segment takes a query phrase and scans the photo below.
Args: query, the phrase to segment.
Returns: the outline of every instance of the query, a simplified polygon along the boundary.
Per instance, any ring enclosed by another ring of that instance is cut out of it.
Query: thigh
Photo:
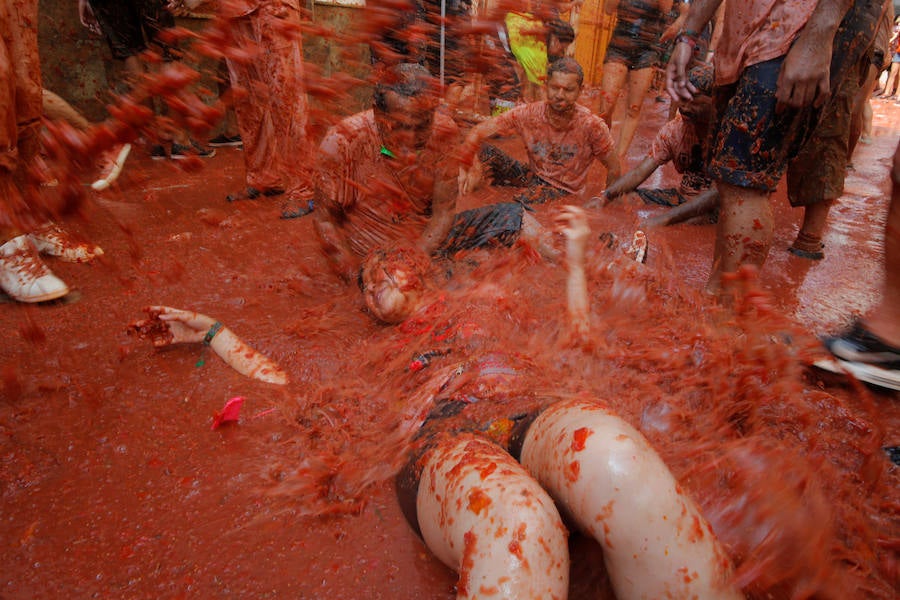
[[[442,562],[459,572],[458,598],[482,597],[487,594],[499,598],[564,598],[567,592],[569,566],[566,530],[551,498],[514,458],[497,444],[473,434],[463,434],[441,439],[423,458],[423,467],[417,495],[418,524],[426,545]]]
[[[643,69],[630,71],[628,78],[627,95],[627,101],[629,106],[635,106],[640,107],[652,82],[654,74],[653,68],[645,68]]]
[[[778,77],[784,57],[747,67],[736,84],[718,88],[714,91],[715,123],[712,132],[709,162],[709,174],[715,179],[737,187],[773,191],[786,170],[788,160],[795,156],[808,134],[813,115],[812,109],[797,110],[777,107],[776,94]]]
[[[598,111],[602,117],[608,120],[609,115],[614,111],[615,104],[628,76],[628,68],[626,64],[622,62],[612,61],[614,62],[604,62],[601,80],[600,105]]]

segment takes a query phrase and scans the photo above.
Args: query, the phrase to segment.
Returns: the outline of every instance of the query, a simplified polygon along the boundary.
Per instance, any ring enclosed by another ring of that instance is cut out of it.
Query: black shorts
[[[615,31],[607,47],[603,63],[615,62],[624,64],[631,70],[641,70],[661,66],[662,50],[657,40],[648,40],[641,36],[635,37],[628,35],[617,35]]]
[[[467,433],[479,435],[498,443],[518,461],[520,457],[526,435],[531,425],[543,410],[527,410],[508,418],[513,424],[507,440],[502,443],[484,432],[491,430],[491,424],[482,427],[466,426],[458,428],[452,433],[444,431],[440,421],[455,416],[465,408],[466,402],[451,400],[439,404],[428,416],[415,438],[422,442],[410,455],[406,463],[395,477],[395,489],[399,505],[408,522],[415,532],[421,536],[417,515],[417,495],[426,454],[435,447],[438,441],[448,435]]]
[[[521,203],[500,203],[467,210],[456,215],[447,236],[435,253],[440,256],[451,256],[459,251],[502,246],[509,247],[513,245],[521,233],[524,208]]]
[[[171,58],[171,48],[158,42],[159,31],[175,27],[174,16],[166,8],[166,0],[90,0],[90,5],[110,48],[113,58],[123,60],[147,50],[150,44],[158,44],[167,59]]]
[[[816,117],[815,111],[810,108],[798,110],[786,108],[782,110],[776,108],[776,92],[779,75],[785,56],[746,67],[736,83],[714,88],[715,119],[707,173],[714,179],[738,187],[773,192],[785,171],[789,160],[796,155],[808,136]]]
[[[488,144],[484,144],[479,153],[479,159],[488,171],[490,176],[492,185],[499,186],[521,187],[526,189],[512,197],[517,202],[525,205],[534,204],[539,204],[567,196],[571,193],[547,182],[534,173],[529,166],[513,158],[495,146]]]

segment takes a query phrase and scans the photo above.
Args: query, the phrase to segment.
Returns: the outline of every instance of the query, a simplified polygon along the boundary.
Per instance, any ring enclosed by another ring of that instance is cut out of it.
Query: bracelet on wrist
[[[210,345],[213,339],[219,332],[223,326],[221,322],[216,321],[210,328],[205,335],[203,339],[203,345],[208,346]]]
[[[693,50],[697,45],[697,41],[696,39],[685,34],[679,34],[676,38],[676,43],[685,43],[689,45]]]

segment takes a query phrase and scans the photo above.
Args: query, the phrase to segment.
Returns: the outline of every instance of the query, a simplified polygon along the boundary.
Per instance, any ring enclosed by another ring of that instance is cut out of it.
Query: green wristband
[[[219,332],[223,326],[221,322],[216,321],[210,328],[204,337],[203,342],[204,346],[209,346],[214,338]]]

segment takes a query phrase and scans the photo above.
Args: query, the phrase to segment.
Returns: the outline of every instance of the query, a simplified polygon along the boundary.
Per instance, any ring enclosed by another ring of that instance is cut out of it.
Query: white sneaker
[[[0,289],[18,302],[34,303],[52,300],[62,297],[69,293],[69,289],[65,283],[53,274],[40,258],[36,250],[26,235],[21,235],[0,246]]]
[[[59,258],[67,262],[87,262],[103,254],[103,250],[97,245],[86,242],[79,242],[70,235],[56,225],[51,224],[29,234],[28,237],[40,253]]]
[[[120,175],[126,160],[131,150],[131,145],[126,143],[117,149],[114,147],[102,157],[101,177],[92,183],[91,187],[96,191],[102,191],[108,188]]]

